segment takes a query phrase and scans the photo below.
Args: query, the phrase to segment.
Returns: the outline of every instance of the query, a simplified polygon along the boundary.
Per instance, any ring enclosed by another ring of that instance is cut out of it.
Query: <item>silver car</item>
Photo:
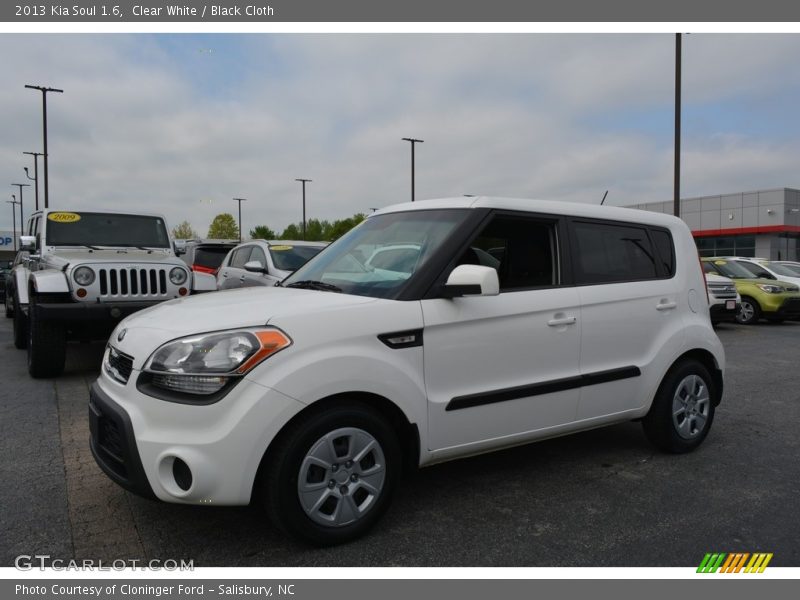
[[[292,241],[275,240],[277,241],[253,240],[234,247],[225,258],[217,273],[217,286],[219,290],[258,286],[271,286],[282,280],[303,265],[327,246],[328,242]]]

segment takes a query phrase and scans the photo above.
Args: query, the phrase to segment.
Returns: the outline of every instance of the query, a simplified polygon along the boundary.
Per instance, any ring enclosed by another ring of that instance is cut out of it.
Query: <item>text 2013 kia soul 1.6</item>
[[[386,510],[404,465],[420,466],[641,417],[648,438],[662,450],[679,453],[695,449],[707,435],[722,394],[724,353],[710,322],[704,278],[689,229],[677,218],[648,212],[578,204],[487,198],[459,198],[400,205],[378,211],[276,287],[227,291],[168,302],[124,319],[110,337],[101,375],[90,391],[91,448],[98,463],[111,478],[134,492],[172,502],[205,505],[244,505],[257,498],[281,528],[312,543],[329,544],[353,539],[368,530]],[[411,259],[373,266],[367,260],[381,247],[415,248]]]

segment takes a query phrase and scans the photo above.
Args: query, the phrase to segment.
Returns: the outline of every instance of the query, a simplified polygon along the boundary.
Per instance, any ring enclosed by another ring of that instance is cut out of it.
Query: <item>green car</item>
[[[714,273],[732,279],[741,298],[741,308],[736,317],[737,322],[744,324],[753,324],[764,318],[772,322],[780,322],[786,319],[800,319],[800,288],[794,284],[778,280],[759,278],[735,261],[721,258],[702,258],[703,270],[708,273]]]

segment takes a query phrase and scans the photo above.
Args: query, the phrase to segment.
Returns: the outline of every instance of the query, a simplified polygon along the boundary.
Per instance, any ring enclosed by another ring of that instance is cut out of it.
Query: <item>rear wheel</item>
[[[739,323],[748,325],[757,323],[761,316],[761,310],[759,304],[752,298],[744,296],[741,301],[740,309],[736,316],[736,321]]]
[[[63,325],[42,319],[38,316],[33,300],[30,305],[29,316],[28,361],[29,374],[35,378],[55,377],[60,375],[64,368],[66,349],[66,332]]]
[[[388,507],[400,470],[400,449],[395,432],[382,416],[368,406],[356,403],[332,407],[290,427],[281,437],[271,455],[267,468],[263,491],[267,511],[275,525],[289,534],[314,544],[323,546],[344,543],[364,535],[379,519]]]
[[[701,444],[709,432],[715,413],[714,399],[715,391],[713,379],[704,365],[694,360],[687,360],[674,366],[663,379],[649,412],[643,420],[644,431],[651,443],[663,451],[674,453],[683,453],[691,451]]]

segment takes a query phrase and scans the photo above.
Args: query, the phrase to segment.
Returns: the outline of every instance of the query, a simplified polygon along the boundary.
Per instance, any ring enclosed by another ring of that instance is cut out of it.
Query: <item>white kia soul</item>
[[[420,466],[639,418],[650,441],[664,451],[679,453],[695,449],[708,434],[723,388],[724,352],[710,322],[706,285],[689,228],[677,218],[649,212],[581,204],[488,198],[455,198],[403,204],[378,211],[274,288],[248,288],[174,300],[134,314],[119,324],[109,341],[100,378],[92,385],[90,401],[91,449],[100,467],[117,483],[137,493],[169,502],[205,505],[242,505],[258,499],[281,529],[315,544],[341,543],[364,534],[386,511],[404,465]]]

